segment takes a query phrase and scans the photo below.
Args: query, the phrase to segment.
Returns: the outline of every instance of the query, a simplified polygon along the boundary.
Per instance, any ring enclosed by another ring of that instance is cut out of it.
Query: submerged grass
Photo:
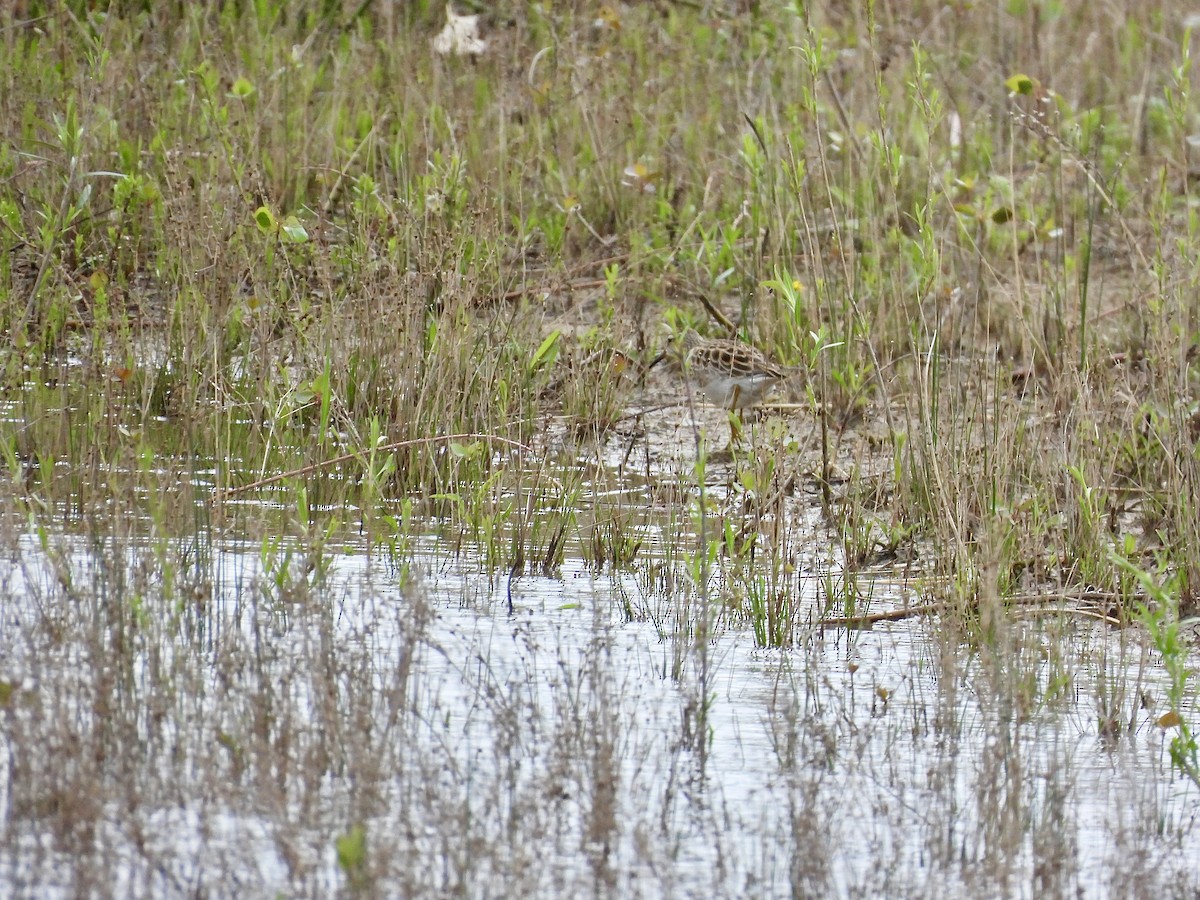
[[[12,553],[32,534],[59,583],[37,602],[37,656],[65,641],[107,680],[78,694],[101,717],[122,689],[150,707],[93,739],[92,762],[117,754],[145,716],[186,716],[191,684],[146,697],[138,665],[172,685],[166,640],[144,662],[131,651],[149,630],[213,642],[214,560],[226,539],[260,548],[262,575],[247,593],[283,633],[294,611],[330,603],[323,579],[345,545],[389,559],[407,584],[427,534],[498,579],[554,573],[571,557],[619,579],[624,617],[648,620],[672,647],[661,671],[681,684],[679,743],[704,758],[711,739],[714,634],[748,626],[760,647],[808,648],[821,632],[907,613],[874,602],[881,576],[918,586],[921,613],[937,612],[936,666],[952,685],[965,647],[997,707],[982,714],[1005,742],[1030,709],[1061,708],[1080,672],[1059,661],[1077,619],[1141,624],[1169,671],[1173,762],[1196,779],[1188,653],[1180,642],[1200,585],[1195,354],[1198,332],[1190,25],[1151,5],[1125,10],[1087,3],[990,5],[717,3],[490,4],[482,24],[489,46],[477,57],[438,56],[430,47],[446,16],[441,4],[26,2],[0,8],[0,304],[5,543]],[[746,429],[750,443],[717,454],[726,423],[691,404],[681,374],[655,362],[682,327],[746,337],[792,368],[787,400]],[[620,723],[606,720],[588,745],[587,855],[598,884],[619,885],[606,842],[617,826],[610,767]],[[1078,848],[1053,846],[1054,785],[1033,820],[993,772],[987,884],[1007,886],[993,852],[1033,834],[1049,860],[1072,859]],[[812,733],[780,738],[795,840],[811,843],[810,804],[827,801],[795,766],[820,757],[825,724],[780,701]],[[215,737],[233,774],[271,778],[273,743],[291,739],[267,702],[246,734]],[[103,764],[9,801],[36,820],[51,805],[70,822]],[[368,893],[383,864],[366,852],[359,809],[340,833],[336,858],[352,889]],[[1105,737],[1137,730],[1139,692],[1105,683],[1096,689],[1094,718]],[[354,724],[338,718],[330,685],[357,677],[326,653],[328,682],[313,681],[331,740],[380,713],[376,697]],[[318,772],[367,765],[354,741],[302,748]],[[823,894],[831,870],[818,860],[788,873],[794,894]],[[472,885],[468,847],[446,840],[447,889]],[[255,659],[264,697],[274,691],[258,643],[217,658],[233,668]],[[1037,654],[1021,643],[1030,613],[1055,634]],[[73,567],[64,534],[81,537],[93,569]],[[1063,892],[1072,880],[1047,862],[1039,885]],[[11,742],[80,739],[31,729]],[[93,614],[77,621],[59,606],[87,599]],[[522,714],[491,693],[499,722]]]

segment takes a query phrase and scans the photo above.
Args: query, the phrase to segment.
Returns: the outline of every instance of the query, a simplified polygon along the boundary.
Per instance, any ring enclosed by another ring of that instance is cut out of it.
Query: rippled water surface
[[[405,575],[350,548],[336,555],[320,579],[283,548],[213,547],[184,566],[163,566],[153,546],[88,546],[78,539],[24,536],[8,555],[3,572],[4,725],[0,873],[6,895],[327,895],[356,886],[378,895],[848,896],[1133,895],[1150,883],[1181,897],[1200,887],[1196,792],[1172,772],[1160,715],[1166,679],[1138,633],[1063,614],[1015,620],[990,648],[939,641],[937,618],[814,632],[792,650],[758,650],[750,633],[734,626],[697,640],[685,602],[643,597],[635,575],[597,576],[568,564],[558,577],[487,578],[427,547],[414,552]],[[879,583],[877,603],[903,604],[901,586]],[[651,615],[627,621],[628,598]],[[1120,727],[1106,736],[1099,723],[1115,718]]]

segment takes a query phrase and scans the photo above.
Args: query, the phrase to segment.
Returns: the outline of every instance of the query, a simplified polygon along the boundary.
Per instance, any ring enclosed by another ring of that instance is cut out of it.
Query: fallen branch
[[[911,617],[937,614],[947,610],[948,604],[943,601],[864,615],[818,619],[812,624],[818,628],[861,628],[870,627],[879,622],[898,621]],[[1063,594],[1054,596],[1035,594],[1017,595],[1003,599],[1004,606],[1030,606],[1056,601],[1069,601],[1073,603],[1098,603],[1119,604],[1127,600],[1117,593],[1092,590],[1086,590],[1071,594]],[[1091,617],[1113,625],[1123,624],[1119,619],[1090,609],[1067,606],[1053,606],[1027,612],[1039,615],[1065,612]]]
[[[240,486],[216,491],[216,501],[220,502],[229,497],[256,489],[288,478],[306,475],[340,463],[363,458],[368,451],[359,450],[336,457],[320,461],[300,468],[287,471]],[[404,440],[394,442],[375,448],[374,452],[390,452],[424,444],[435,444],[463,440],[482,440],[532,452],[531,447],[516,441],[490,434],[465,433]]]

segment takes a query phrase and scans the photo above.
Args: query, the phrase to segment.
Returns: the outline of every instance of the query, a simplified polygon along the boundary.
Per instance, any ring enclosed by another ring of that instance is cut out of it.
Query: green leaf
[[[280,227],[281,234],[288,240],[293,243],[305,243],[309,239],[306,230],[295,215],[289,215],[285,219]]]
[[[552,362],[557,354],[557,347],[561,332],[555,328],[542,342],[531,359],[529,365],[530,372],[536,371],[544,363]]]
[[[1016,74],[1005,80],[1005,85],[1010,93],[1021,95],[1031,95],[1037,87],[1037,82],[1028,76],[1023,74]]]
[[[239,77],[234,83],[229,91],[228,96],[239,99],[245,99],[254,93],[256,89],[252,83],[244,77]]]
[[[347,833],[336,838],[335,845],[339,867],[348,874],[353,874],[359,872],[365,863],[366,855],[366,835],[364,826],[356,823]]]
[[[266,233],[272,233],[276,231],[278,227],[276,219],[269,209],[264,206],[260,206],[254,213],[255,222],[260,230]]]
[[[738,479],[744,489],[749,492],[753,492],[757,486],[757,479],[754,473],[747,469],[738,473]]]

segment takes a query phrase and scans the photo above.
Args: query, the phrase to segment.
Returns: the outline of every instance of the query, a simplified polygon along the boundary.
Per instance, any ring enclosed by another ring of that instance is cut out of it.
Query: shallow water
[[[570,564],[555,578],[490,579],[418,547],[402,588],[389,565],[343,549],[315,587],[299,555],[229,544],[199,554],[189,575],[152,547],[90,546],[76,538],[22,537],[3,565],[2,680],[16,689],[4,709],[1,880],[5,895],[328,895],[350,883],[335,842],[361,824],[367,849],[357,875],[377,895],[847,896],[1122,895],[1154,884],[1179,897],[1200,886],[1195,790],[1171,772],[1165,732],[1153,724],[1167,684],[1138,633],[1066,617],[1014,622],[992,651],[946,644],[934,619],[813,635],[795,650],[759,650],[748,632],[727,629],[699,648],[670,625],[624,620],[613,597],[638,593],[634,575],[597,576]],[[1134,729],[1102,740],[1098,724],[1105,703]]]

